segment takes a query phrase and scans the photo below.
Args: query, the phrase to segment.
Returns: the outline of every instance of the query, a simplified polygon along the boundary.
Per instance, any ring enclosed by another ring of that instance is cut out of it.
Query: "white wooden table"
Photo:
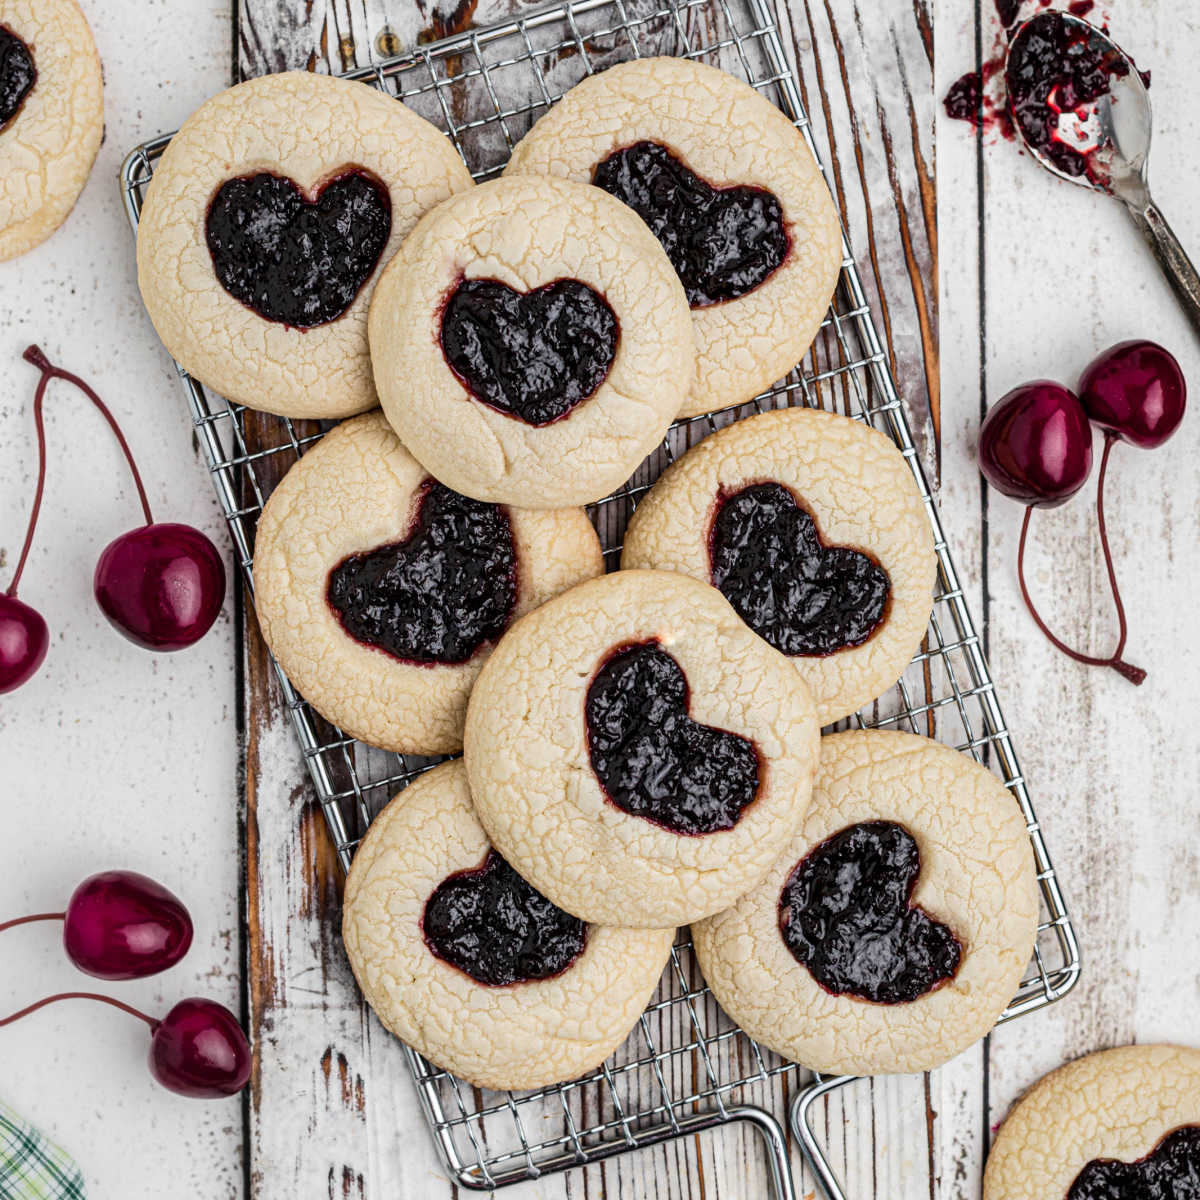
[[[1017,1093],[1062,1058],[1115,1042],[1169,1038],[1200,1042],[1200,859],[1196,789],[1200,741],[1189,695],[1200,655],[1193,591],[1200,583],[1198,417],[1152,455],[1121,447],[1110,470],[1110,525],[1133,628],[1128,656],[1151,672],[1144,688],[1064,660],[1038,638],[1020,603],[1013,572],[1020,508],[982,487],[971,456],[981,410],[1018,381],[1047,374],[1071,383],[1096,349],[1127,336],[1153,336],[1175,351],[1200,393],[1200,348],[1120,210],[1048,177],[1008,143],[986,145],[941,114],[938,97],[994,38],[990,2],[790,0],[781,11],[820,142],[835,168],[835,187],[932,478],[940,481],[942,518],[989,651],[1010,726],[1084,945],[1084,980],[1067,1001],[1011,1025],[932,1076],[859,1082],[829,1101],[823,1130],[852,1198],[976,1197],[989,1132]],[[195,993],[245,1007],[259,1045],[259,1070],[246,1103],[193,1104],[158,1090],[143,1067],[143,1031],[108,1010],[64,1005],[0,1035],[0,1093],[78,1154],[98,1200],[346,1197],[385,1200],[450,1195],[396,1045],[360,1007],[336,934],[337,874],[252,624],[243,636],[233,602],[211,638],[183,656],[149,657],[115,638],[90,602],[90,574],[98,548],[133,521],[133,498],[114,451],[76,398],[65,393],[49,419],[54,448],[48,509],[22,594],[52,622],[52,655],[34,683],[0,702],[0,789],[10,821],[0,857],[0,915],[51,908],[89,871],[126,864],[162,878],[188,898],[197,920],[197,948],[177,970],[120,992],[154,1009]],[[204,4],[88,6],[106,68],[108,135],[97,169],[69,225],[37,253],[0,268],[0,350],[15,365],[0,374],[0,546],[12,560],[23,528],[33,459],[29,373],[15,360],[30,338],[91,376],[129,426],[158,509],[220,535],[214,506],[167,363],[140,308],[114,174],[126,147],[173,124],[231,78],[231,42],[243,72],[369,59],[385,23],[402,45],[511,12],[508,0],[466,0],[451,12],[405,0],[246,0],[234,26],[224,0]],[[1200,164],[1189,106],[1200,13],[1150,0],[1129,0],[1112,14],[1113,32],[1154,75],[1156,193],[1185,243],[1200,255]],[[748,1134],[728,1131],[508,1191],[514,1197],[758,1197],[765,1193],[761,1150]],[[1113,626],[1088,504],[1037,516],[1030,574],[1039,599],[1067,640],[1104,648]],[[6,934],[0,1003],[5,1009],[77,982],[46,929]],[[244,843],[240,778],[253,819]],[[249,853],[248,890],[238,859]]]

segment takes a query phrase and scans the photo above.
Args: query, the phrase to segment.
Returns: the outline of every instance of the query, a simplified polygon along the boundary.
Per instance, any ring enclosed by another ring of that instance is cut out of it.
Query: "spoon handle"
[[[1152,200],[1147,199],[1145,204],[1129,204],[1130,215],[1145,237],[1168,281],[1176,293],[1180,303],[1196,330],[1200,333],[1200,276],[1160,210]]]

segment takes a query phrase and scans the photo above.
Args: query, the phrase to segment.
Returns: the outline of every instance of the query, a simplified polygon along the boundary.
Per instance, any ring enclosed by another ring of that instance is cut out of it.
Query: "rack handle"
[[[846,1200],[846,1195],[814,1133],[810,1118],[811,1109],[815,1102],[834,1090],[854,1080],[856,1076],[836,1076],[818,1080],[796,1095],[791,1104],[789,1116],[792,1131],[828,1200]]]

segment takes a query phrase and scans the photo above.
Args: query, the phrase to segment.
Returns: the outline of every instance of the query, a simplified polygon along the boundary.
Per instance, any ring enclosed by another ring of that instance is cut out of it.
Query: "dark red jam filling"
[[[920,855],[914,838],[902,826],[883,820],[851,825],[817,845],[792,871],[781,893],[779,911],[781,934],[790,951],[827,992],[888,1004],[910,1003],[953,977],[961,961],[962,945],[950,929],[910,903],[920,872]]]
[[[659,239],[683,285],[692,309],[738,298],[762,284],[786,259],[790,244],[779,200],[766,189],[740,185],[716,188],[693,172],[662,144],[643,140],[614,152],[595,167],[592,182],[633,208]]]
[[[758,483],[719,497],[710,535],[711,580],[751,628],[780,651],[789,655],[822,656],[866,642],[884,620],[891,590],[888,574],[867,554],[845,547],[827,546],[821,540],[814,521],[788,488],[778,483]]]
[[[1188,1125],[1168,1133],[1147,1157],[1133,1162],[1097,1158],[1089,1162],[1077,1176],[1067,1193],[1067,1200],[1200,1200],[1200,1125]]]
[[[442,315],[440,338],[443,354],[454,373],[477,400],[535,427],[558,421],[595,393],[607,376],[616,352],[619,330],[617,317],[603,296],[577,279],[561,279],[523,294],[494,279],[462,279],[449,296]]]
[[[697,723],[688,715],[689,688],[683,672],[673,657],[654,641],[617,647],[603,663],[586,692],[585,714],[591,765],[609,800],[622,810],[682,835],[703,835],[733,828],[757,795],[760,781],[759,755],[753,742],[739,735]]]
[[[290,179],[269,173],[231,179],[222,184],[211,201],[206,220],[206,240],[217,278],[229,294],[264,318],[296,328],[309,328],[337,320],[349,307],[376,266],[391,231],[391,203],[388,188],[364,171],[350,168],[325,183],[311,199]]]
[[[949,116],[956,119],[965,120],[977,125],[981,123],[984,114],[983,103],[983,81],[981,73],[977,71],[971,71],[964,74],[952,84],[943,100],[945,110]]]
[[[349,636],[382,650],[403,661],[420,664],[453,664],[468,661],[484,643],[498,639],[510,622],[516,600],[516,556],[509,518],[501,507],[467,498],[430,479],[421,492],[412,533],[405,540],[347,557],[330,572],[326,599]]]
[[[1093,45],[1088,30],[1064,19],[1062,13],[1051,11],[1038,15],[1021,27],[1009,51],[1005,76],[1011,113],[1029,145],[1050,160],[1060,171],[1075,177],[1088,174],[1089,154],[1075,147],[1059,128],[1059,115],[1076,113],[1085,121],[1088,107],[1110,91],[1110,79],[1128,74],[1128,67],[1120,55]]]
[[[38,78],[29,46],[6,26],[0,24],[0,129],[7,125],[18,112]]]
[[[586,924],[558,908],[521,877],[494,849],[490,851],[481,867],[459,872],[442,881],[427,901],[421,921],[425,942],[433,954],[484,985],[501,986],[551,978],[567,970],[584,951],[587,937]]]

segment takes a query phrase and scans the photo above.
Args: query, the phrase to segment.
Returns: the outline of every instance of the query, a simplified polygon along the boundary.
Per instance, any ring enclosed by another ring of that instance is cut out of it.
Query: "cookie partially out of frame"
[[[215,96],[192,115],[167,146],[149,186],[138,230],[138,279],[146,309],[168,351],[195,377],[232,401],[289,417],[336,418],[367,410],[377,405],[367,345],[367,307],[380,270],[424,211],[472,184],[467,169],[447,137],[404,105],[368,85],[305,72],[288,72],[250,80]]]
[[[1124,1046],[1087,1055],[1058,1068],[1038,1081],[1013,1107],[996,1136],[987,1162],[983,1185],[983,1200],[1109,1200],[1139,1197],[1185,1200],[1200,1194],[1200,1049],[1164,1044]]]
[[[600,189],[558,180],[513,178],[492,181],[443,203],[420,222],[382,275],[370,309],[370,341],[376,381],[384,411],[406,445],[433,475],[468,496],[532,508],[592,503],[622,485],[663,437],[693,378],[694,347],[687,303],[667,257],[637,216]]]
[[[507,860],[556,904],[584,920],[646,928],[672,926],[720,911],[755,884],[790,840],[806,811],[818,746],[818,729],[809,690],[787,660],[746,628],[716,589],[678,574],[648,571],[620,571],[575,587],[514,624],[486,663],[469,701],[463,751],[480,820]]]
[[[0,0],[0,262],[24,254],[49,237],[69,215],[89,175],[104,134],[101,66],[90,28],[76,0]]]
[[[450,753],[460,748],[468,695],[486,657],[511,621],[554,595],[604,570],[598,537],[582,510],[532,511],[487,504],[460,496],[436,481],[405,451],[381,413],[370,413],[338,425],[296,463],[269,498],[258,526],[254,559],[257,611],[266,642],[295,687],[322,715],[362,741],[392,750],[422,754]]]
[[[461,760],[438,765],[402,791],[374,821],[356,854],[346,883],[343,934],[351,965],[366,999],[385,1026],[440,1067],[475,1085],[497,1089],[528,1089],[573,1079],[602,1063],[628,1035],[652,995],[669,955],[675,931],[620,929],[586,925],[551,905],[496,855],[474,814]]]
[[[886,435],[849,418],[819,410],[792,408],[750,417],[709,436],[666,470],[632,515],[625,537],[621,566],[677,570],[717,585],[750,627],[791,659],[813,693],[822,726],[868,705],[896,682],[921,644],[932,608],[936,566],[931,528],[917,484],[906,461]]]
[[[750,1036],[784,1056],[817,1071],[834,1074],[905,1073],[933,1069],[987,1034],[1014,995],[1031,958],[1037,926],[1038,892],[1031,846],[1018,804],[995,776],[964,754],[927,739],[899,732],[855,731],[824,737],[811,805],[802,826],[760,883],[727,910],[692,927],[701,972],[724,1009]]]
[[[597,184],[631,205],[661,239],[688,293],[697,341],[697,377],[678,415],[690,416],[746,402],[791,370],[807,351],[828,309],[842,261],[841,230],[829,190],[801,134],[782,112],[749,85],[720,70],[683,58],[655,57],[618,64],[582,81],[541,117],[515,149],[504,175],[543,175]]]

